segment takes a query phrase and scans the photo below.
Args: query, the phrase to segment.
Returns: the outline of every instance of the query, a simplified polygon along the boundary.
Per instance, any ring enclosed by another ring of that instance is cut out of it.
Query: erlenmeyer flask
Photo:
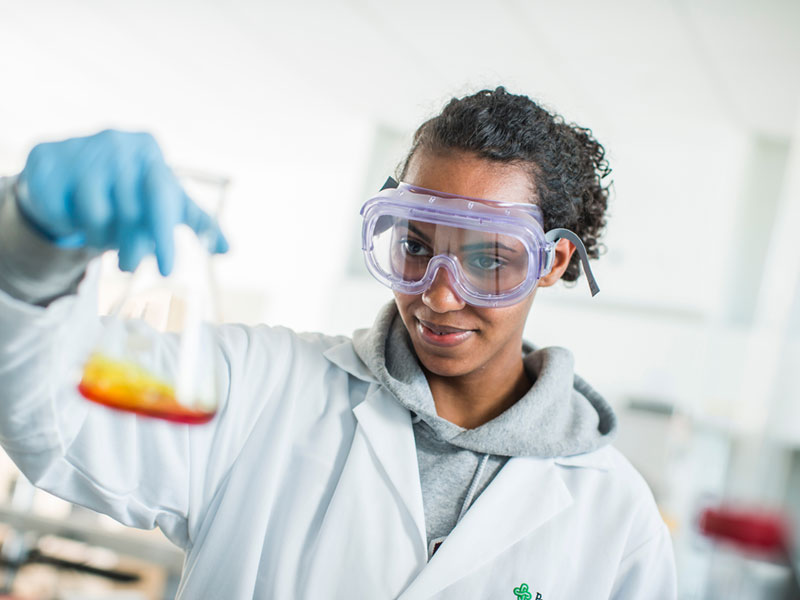
[[[112,408],[181,423],[199,424],[211,421],[219,403],[216,375],[218,368],[213,339],[213,324],[218,320],[209,244],[214,242],[206,236],[197,236],[185,224],[175,228],[175,265],[169,276],[161,277],[154,257],[146,257],[132,275],[116,275],[117,281],[123,280],[126,291],[110,312],[102,336],[88,357],[78,388],[82,395],[90,400]],[[184,174],[180,179],[189,196],[211,215],[216,215],[221,207],[228,183],[228,179]]]

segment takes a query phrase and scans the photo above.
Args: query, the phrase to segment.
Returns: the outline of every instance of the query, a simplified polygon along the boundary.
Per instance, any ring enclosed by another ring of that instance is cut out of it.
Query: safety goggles
[[[368,270],[381,283],[403,294],[420,294],[430,287],[439,269],[443,268],[449,274],[452,287],[465,302],[480,307],[501,307],[518,303],[533,290],[540,278],[550,272],[555,256],[555,246],[564,237],[574,244],[579,254],[593,297],[599,290],[589,266],[585,248],[579,237],[570,230],[558,228],[545,232],[540,207],[527,203],[510,203],[451,195],[397,182],[390,178],[379,194],[366,202],[360,211],[363,217],[362,244]]]

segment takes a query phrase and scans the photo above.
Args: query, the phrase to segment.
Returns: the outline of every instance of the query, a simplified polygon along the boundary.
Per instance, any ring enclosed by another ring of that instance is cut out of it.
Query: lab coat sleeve
[[[86,248],[60,249],[47,242],[40,234],[34,231],[19,210],[14,194],[16,178],[0,178],[0,289],[14,297],[32,304],[44,306],[57,298],[75,291],[91,259],[99,255],[100,251]]]
[[[269,330],[258,335],[257,352],[251,348],[254,337],[249,328],[232,326],[218,328],[214,349],[218,363],[217,384],[221,405],[218,416],[209,424],[198,426],[178,425],[107,409],[83,399],[76,389],[81,367],[104,328],[95,310],[99,264],[94,260],[75,292],[60,296],[45,306],[36,306],[0,290],[0,444],[32,483],[62,498],[106,514],[127,525],[143,528],[160,527],[173,542],[187,549],[213,497],[252,430],[258,407],[267,398],[279,398],[282,378],[278,370],[290,360],[293,340],[288,330]],[[164,359],[173,359],[178,347],[174,336],[160,335],[158,339]],[[232,363],[237,364],[239,403],[229,402]]]
[[[657,533],[629,552],[620,562],[614,587],[610,597],[613,600],[639,600],[645,598],[656,600],[674,600],[677,596],[677,585],[673,550],[670,536],[666,526],[662,523]]]
[[[0,291],[0,442],[8,454],[30,481],[60,497],[107,514],[125,524],[143,528],[158,526],[174,541],[183,547],[189,543],[186,517],[189,500],[188,493],[192,474],[191,435],[186,428],[146,420],[93,405],[79,396],[76,389],[81,364],[101,330],[90,296],[94,294],[97,265],[92,265],[77,295],[64,296],[43,308],[27,304]]]

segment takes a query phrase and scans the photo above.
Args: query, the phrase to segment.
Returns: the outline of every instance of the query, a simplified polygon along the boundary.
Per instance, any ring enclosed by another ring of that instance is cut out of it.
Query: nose
[[[439,267],[430,286],[423,292],[422,297],[423,303],[436,313],[444,313],[464,308],[466,303],[458,294],[454,288],[450,273],[444,267]]]

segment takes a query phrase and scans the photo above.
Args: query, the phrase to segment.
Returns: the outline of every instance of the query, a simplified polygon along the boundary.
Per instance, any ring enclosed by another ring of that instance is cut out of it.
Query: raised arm
[[[201,507],[206,496],[213,493],[214,471],[208,464],[216,439],[242,434],[221,428],[218,422],[193,429],[115,412],[85,402],[76,391],[77,373],[102,328],[96,312],[96,269],[89,262],[105,249],[118,249],[121,268],[132,271],[147,253],[156,254],[162,274],[170,271],[173,259],[172,228],[184,222],[198,232],[211,233],[218,252],[227,246],[215,223],[188,198],[165,163],[156,143],[150,135],[106,131],[94,136],[35,146],[21,175],[0,181],[0,442],[30,480],[60,496],[108,514],[126,524],[142,527],[160,526],[180,546],[190,543],[189,513],[193,504]],[[243,334],[231,330],[219,333],[216,345],[220,394],[225,399],[229,390],[230,355],[247,346]],[[160,354],[167,360],[177,351],[174,338],[162,335],[158,340]]]

